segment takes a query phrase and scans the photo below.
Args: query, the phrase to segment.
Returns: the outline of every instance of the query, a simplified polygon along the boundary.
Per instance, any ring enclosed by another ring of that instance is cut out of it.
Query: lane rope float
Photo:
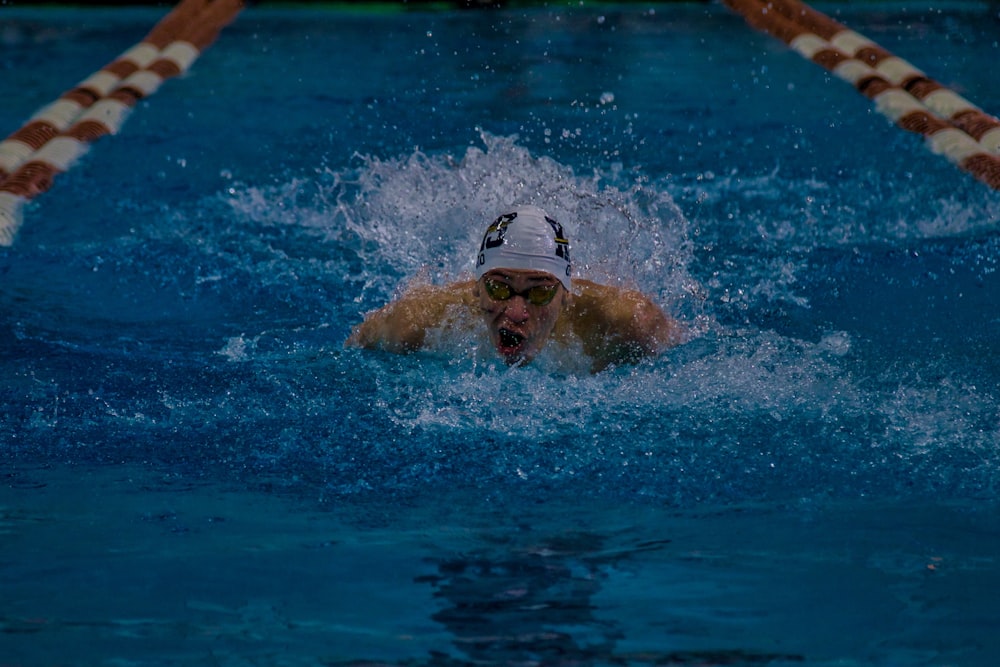
[[[86,153],[91,143],[100,137],[117,133],[138,101],[156,92],[165,80],[186,72],[205,49],[213,43],[223,28],[234,20],[243,7],[243,0],[183,0],[159,22],[144,39],[52,102],[38,110],[23,126],[0,143],[0,246],[11,246],[23,220],[23,204],[50,188],[56,175],[68,170]]]
[[[821,39],[817,40],[807,35],[802,35],[795,49],[812,60],[825,46],[835,59],[837,50],[874,69],[889,83],[906,91],[936,113],[975,139],[989,152],[1000,154],[1000,120],[988,114],[968,100],[931,78],[908,62],[894,55],[867,38],[797,0],[774,0],[775,7],[787,17],[797,21]],[[843,77],[853,84],[863,75],[871,76],[870,72],[858,67],[861,73],[855,78]],[[834,62],[828,69],[835,68],[838,63]]]
[[[850,84],[875,103],[877,111],[903,129],[922,135],[930,149],[994,189],[1000,190],[1000,121],[871,40],[797,0],[723,0],[728,7],[742,16],[749,25],[782,41],[795,51]]]
[[[180,4],[154,27],[152,31],[140,42],[127,50],[112,62],[82,81],[55,101],[36,111],[27,123],[0,144],[0,185],[24,162],[36,151],[65,129],[96,101],[107,96],[123,78],[149,66],[176,37],[186,21],[201,9],[196,2],[187,1]]]

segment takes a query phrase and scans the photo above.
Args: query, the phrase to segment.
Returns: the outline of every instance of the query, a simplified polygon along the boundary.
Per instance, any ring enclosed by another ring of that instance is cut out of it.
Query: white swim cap
[[[478,280],[487,272],[494,269],[536,270],[549,273],[556,277],[567,290],[571,289],[571,266],[568,241],[561,225],[536,206],[519,206],[514,211],[500,216],[487,228],[476,261],[475,275]]]

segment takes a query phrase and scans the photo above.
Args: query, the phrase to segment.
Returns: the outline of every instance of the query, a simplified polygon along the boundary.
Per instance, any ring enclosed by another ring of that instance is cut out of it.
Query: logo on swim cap
[[[499,216],[487,229],[482,241],[476,263],[475,275],[477,280],[490,270],[499,269],[534,270],[550,273],[560,281],[567,290],[571,289],[571,265],[568,241],[560,224],[541,209],[533,206],[522,206],[509,213]]]

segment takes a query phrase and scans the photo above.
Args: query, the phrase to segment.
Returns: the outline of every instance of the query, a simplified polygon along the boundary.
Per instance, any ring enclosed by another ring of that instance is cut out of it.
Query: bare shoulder
[[[602,284],[578,278],[574,283],[574,293],[571,306],[577,316],[586,319],[599,319],[609,324],[626,325],[636,319],[667,317],[661,308],[647,295],[638,290]]]
[[[457,311],[474,308],[474,281],[461,281],[443,285],[419,284],[408,287],[398,298],[382,307],[366,314],[363,322],[355,326],[345,344],[349,346],[383,349],[395,352],[406,352],[416,350],[423,346],[426,333],[429,329],[447,325],[450,317]]]
[[[616,363],[631,363],[643,357],[657,355],[682,341],[684,328],[678,321],[668,315],[647,295],[638,290],[602,284],[582,279],[574,280],[574,294],[567,311],[568,324],[581,339],[587,352],[595,358],[597,367]]]
[[[585,279],[575,279],[573,283],[574,289],[574,298],[582,301],[588,305],[601,305],[606,307],[625,306],[642,302],[651,302],[647,296],[638,290],[608,285]]]
[[[433,307],[447,307],[453,305],[474,305],[473,289],[475,285],[474,281],[468,280],[449,283],[445,285],[436,285],[424,283],[410,286],[403,293],[394,303],[398,304],[419,305]]]

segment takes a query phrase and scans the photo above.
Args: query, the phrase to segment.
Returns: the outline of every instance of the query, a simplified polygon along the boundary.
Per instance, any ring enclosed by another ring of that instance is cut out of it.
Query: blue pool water
[[[140,104],[119,135],[105,139],[29,207],[16,245],[0,252],[0,443],[0,665],[934,665],[995,665],[998,661],[1000,382],[1000,197],[876,114],[867,99],[716,4],[588,5],[579,8],[446,12],[249,8],[185,75]],[[566,225],[581,275],[639,286],[690,327],[689,341],[656,360],[591,376],[581,362],[544,356],[527,368],[507,368],[471,340],[445,340],[425,354],[402,357],[342,348],[350,327],[412,280],[441,282],[467,275],[483,223],[514,200],[542,204]],[[35,111],[143,37],[163,11],[3,8],[0,19],[0,132],[11,133]],[[999,112],[997,8],[986,3],[817,5],[995,114]]]

